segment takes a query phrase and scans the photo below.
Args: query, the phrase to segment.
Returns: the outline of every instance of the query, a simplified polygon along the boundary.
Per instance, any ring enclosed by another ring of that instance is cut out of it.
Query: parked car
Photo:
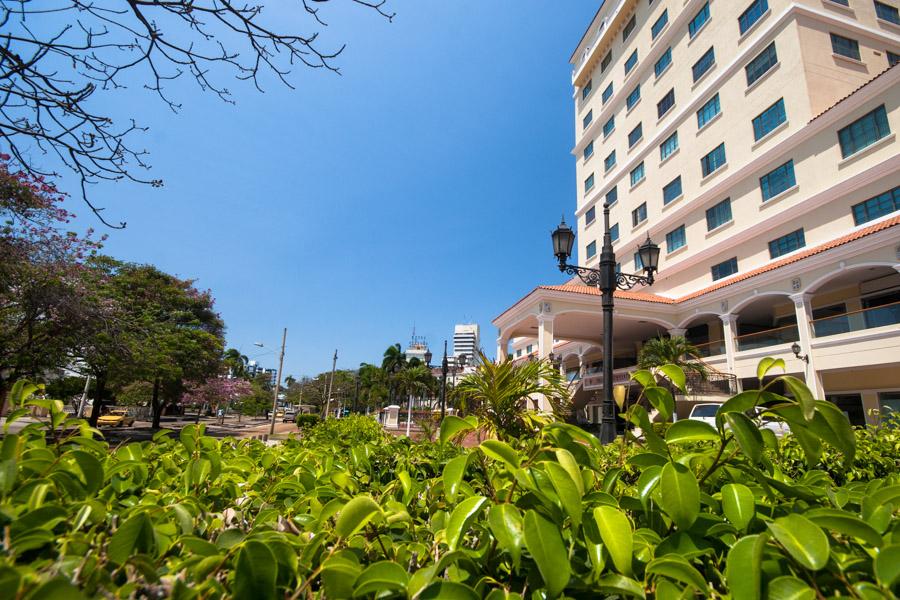
[[[689,419],[702,421],[716,428],[716,420],[715,418],[718,410],[722,405],[722,403],[700,403],[693,406],[688,417]]]
[[[765,415],[763,409],[757,408],[754,414],[747,413],[757,424],[762,429],[768,429],[774,432],[777,437],[781,437],[790,432],[788,425],[772,416]],[[702,403],[694,406],[688,418],[705,422],[716,428],[716,415],[722,403]],[[728,427],[727,422],[725,427]]]
[[[283,413],[282,421],[285,422],[294,422],[296,418],[296,413],[293,411],[287,411]]]
[[[99,427],[129,427],[133,425],[135,421],[135,418],[129,415],[127,409],[112,409],[107,414],[100,416],[97,423]]]

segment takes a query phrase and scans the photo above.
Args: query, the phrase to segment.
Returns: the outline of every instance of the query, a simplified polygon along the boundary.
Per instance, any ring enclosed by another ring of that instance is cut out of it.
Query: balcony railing
[[[724,340],[718,340],[700,344],[694,344],[699,351],[699,355],[702,357],[708,357],[722,355],[726,352]]]
[[[776,345],[799,341],[799,332],[796,324],[786,326],[762,331],[749,334],[741,335],[736,338],[739,351],[750,350],[768,347]]]
[[[814,337],[825,337],[838,334],[864,330],[879,327],[900,324],[900,301],[890,304],[849,312],[839,315],[815,319],[811,321]]]

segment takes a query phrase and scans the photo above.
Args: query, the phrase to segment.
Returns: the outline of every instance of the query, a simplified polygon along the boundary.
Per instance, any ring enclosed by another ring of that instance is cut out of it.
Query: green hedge
[[[723,597],[746,598],[888,597],[900,591],[900,476],[896,472],[857,481],[837,481],[826,466],[833,460],[864,475],[868,458],[860,452],[869,432],[853,431],[843,414],[832,405],[814,400],[796,379],[777,378],[794,392],[795,401],[763,390],[736,395],[722,408],[720,429],[694,421],[678,421],[660,435],[651,426],[645,409],[631,408],[626,417],[647,433],[605,446],[575,426],[554,422],[527,439],[487,440],[468,450],[456,442],[480,426],[476,419],[445,418],[437,442],[416,443],[387,435],[375,421],[362,417],[329,419],[280,444],[204,436],[204,426],[189,425],[172,439],[165,430],[152,441],[110,447],[82,422],[67,421],[60,402],[22,400],[51,411],[52,424],[29,424],[18,434],[7,434],[0,446],[0,522],[5,532],[0,577],[7,597],[344,598],[350,597],[467,598]],[[803,458],[795,457],[792,444],[760,431],[744,413],[759,403],[791,425]],[[648,400],[664,413],[675,407],[671,397],[650,374],[640,376]],[[774,360],[760,368],[761,377],[780,364]],[[30,409],[25,406],[10,416],[12,422]],[[877,447],[884,457],[897,451]]]
[[[313,426],[319,423],[320,419],[319,415],[315,414],[296,414],[295,422],[298,428],[302,429]]]

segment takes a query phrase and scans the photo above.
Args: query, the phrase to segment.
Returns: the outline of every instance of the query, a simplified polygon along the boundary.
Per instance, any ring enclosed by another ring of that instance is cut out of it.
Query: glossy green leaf
[[[454,415],[447,415],[443,420],[440,427],[440,433],[439,438],[442,445],[447,443],[453,437],[466,431],[470,431],[475,428],[472,423]]]
[[[444,491],[449,502],[453,503],[455,501],[459,486],[463,478],[468,461],[468,454],[463,454],[452,459],[446,464],[443,470],[443,475]]]
[[[486,456],[504,463],[511,469],[517,469],[520,465],[520,458],[517,452],[506,443],[499,440],[486,440],[480,444],[479,448]]]
[[[60,576],[49,580],[43,583],[27,596],[27,600],[83,600],[87,597],[67,579]]]
[[[625,513],[616,508],[608,506],[600,506],[593,509],[593,515],[603,543],[611,558],[617,570],[624,575],[632,575],[633,541],[633,532],[631,523]]]
[[[652,372],[645,369],[633,371],[630,375],[631,379],[639,383],[643,388],[655,386],[656,382],[655,378]]]
[[[871,525],[850,512],[837,509],[823,508],[806,511],[804,516],[817,525],[844,535],[856,538],[873,547],[882,547],[883,539]]]
[[[488,500],[484,497],[475,495],[465,499],[458,504],[451,514],[446,528],[445,539],[450,551],[454,551],[462,540],[472,521],[482,509]]]
[[[564,510],[571,520],[574,526],[577,527],[581,524],[582,508],[582,497],[579,491],[579,487],[572,479],[569,473],[560,465],[554,462],[544,462],[544,466]]]
[[[150,553],[155,547],[155,541],[152,522],[146,512],[138,512],[126,520],[116,531],[111,538],[107,547],[107,555],[115,564],[124,564],[133,553]]]
[[[719,440],[720,436],[717,430],[709,424],[702,421],[691,419],[683,419],[670,425],[665,436],[666,442],[671,443],[675,443],[708,440]]]
[[[572,453],[565,449],[558,449],[554,452],[560,466],[564,468],[572,479],[578,489],[579,495],[584,495],[584,485],[580,468]]]
[[[786,370],[784,359],[775,359],[771,357],[765,357],[758,362],[757,373],[758,380],[762,380],[773,368],[779,368],[783,371]]]
[[[686,377],[682,368],[674,364],[666,364],[659,367],[659,371],[663,373],[682,393],[685,393]]]
[[[762,560],[766,542],[768,538],[767,534],[745,536],[738,540],[728,552],[726,563],[726,582],[734,600],[756,600],[762,597]]]
[[[653,386],[644,388],[643,392],[646,397],[652,406],[658,410],[664,421],[670,421],[675,411],[675,406],[674,399],[671,392],[667,389],[662,387]]]
[[[877,579],[885,588],[891,588],[900,581],[900,545],[891,545],[882,549],[875,558],[874,563],[874,571]]]
[[[695,522],[700,510],[700,492],[697,480],[692,471],[687,467],[678,463],[671,462],[662,467],[660,482],[660,489],[659,504],[680,529],[687,529]]]
[[[362,597],[389,591],[405,591],[410,578],[405,569],[393,561],[380,561],[370,565],[360,574],[354,584],[354,597]]]
[[[272,550],[263,542],[248,540],[241,547],[236,558],[234,581],[234,597],[239,598],[251,598],[263,600],[268,600],[276,598],[276,586],[278,565]]]
[[[779,378],[784,384],[786,388],[798,403],[801,409],[803,417],[808,421],[812,420],[815,411],[816,403],[809,389],[804,382],[790,375],[784,375]]]
[[[550,597],[556,597],[563,591],[568,583],[571,573],[571,567],[559,527],[533,510],[529,510],[524,516],[524,535],[526,547],[537,565]]]
[[[778,577],[769,582],[767,589],[767,600],[814,600],[816,597],[815,591],[806,583],[796,577],[787,575]]]
[[[645,570],[646,574],[667,577],[688,585],[692,586],[702,593],[707,589],[706,581],[699,571],[684,559],[674,555],[670,555],[652,560],[647,566]]]
[[[801,515],[793,513],[767,523],[769,530],[775,538],[796,561],[806,568],[815,571],[823,568],[827,562],[830,554],[830,547],[827,537],[820,527]]]
[[[351,536],[362,528],[374,517],[382,512],[381,508],[370,496],[357,496],[345,504],[340,512],[335,525],[335,533],[340,537],[345,538]]]
[[[611,573],[600,578],[597,582],[597,587],[598,591],[608,594],[617,594],[641,598],[645,597],[643,585],[631,578],[617,574]]]
[[[737,483],[731,483],[723,486],[721,490],[721,499],[723,512],[727,519],[740,530],[745,530],[755,515],[755,499],[753,493],[747,486]]]
[[[524,526],[522,516],[518,508],[510,504],[498,504],[490,508],[487,519],[489,527],[500,548],[511,555],[514,565],[518,566],[522,547],[524,543]]]
[[[762,457],[764,442],[759,429],[744,413],[730,412],[723,414],[723,418],[729,427],[743,453],[747,456],[755,463],[759,462]]]
[[[464,584],[450,581],[441,581],[440,580],[432,583],[423,590],[418,597],[419,600],[480,600],[481,596],[472,588]]]

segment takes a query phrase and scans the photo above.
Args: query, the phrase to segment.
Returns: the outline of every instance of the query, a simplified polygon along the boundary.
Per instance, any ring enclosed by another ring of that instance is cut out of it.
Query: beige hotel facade
[[[627,382],[642,343],[658,335],[683,335],[696,344],[730,390],[756,387],[756,364],[767,355],[785,359],[787,371],[805,379],[816,395],[836,402],[857,425],[877,420],[879,411],[900,410],[900,143],[900,66],[900,18],[895,0],[605,0],[572,55],[574,93],[577,249],[571,260],[597,268],[602,243],[604,202],[609,204],[614,249],[622,272],[640,271],[637,247],[649,236],[662,247],[656,283],[616,294],[613,385]],[[576,405],[583,419],[599,420],[602,324],[599,292],[576,279],[561,285],[539,285],[492,321],[499,331],[498,356],[545,358],[553,353],[574,385]],[[798,359],[790,348],[795,341],[802,348]]]

